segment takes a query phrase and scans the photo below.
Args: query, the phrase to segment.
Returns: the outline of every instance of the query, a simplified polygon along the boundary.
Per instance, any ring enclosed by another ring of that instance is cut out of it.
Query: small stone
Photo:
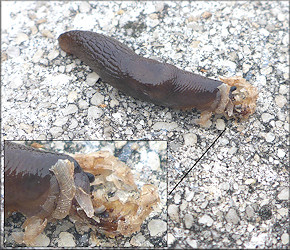
[[[158,154],[152,151],[148,153],[148,160],[147,162],[150,167],[153,171],[156,171],[160,170],[160,159]]]
[[[68,102],[70,103],[74,102],[77,98],[77,92],[75,91],[71,91],[68,95]]]
[[[31,33],[33,35],[37,34],[38,30],[36,26],[34,25],[30,27]]]
[[[22,42],[29,40],[27,39],[29,39],[27,35],[24,33],[20,33],[17,35],[16,42],[15,40],[16,44],[20,45]]]
[[[262,220],[267,220],[271,219],[272,215],[271,207],[268,205],[263,205],[260,209],[258,213]]]
[[[283,157],[287,154],[283,151],[285,150],[279,149],[278,150],[277,154],[279,158],[285,158]]]
[[[213,14],[207,11],[206,11],[202,14],[202,18],[207,19],[211,17],[212,15]]]
[[[225,123],[223,119],[217,119],[216,122],[216,128],[219,130],[224,130],[225,128]]]
[[[239,223],[240,219],[235,209],[233,208],[231,208],[226,215],[225,218],[226,219],[228,223],[237,224]]]
[[[285,21],[285,15],[283,13],[279,13],[277,17],[280,22],[281,22]]]
[[[168,233],[168,245],[170,246],[175,240],[174,234],[173,236],[171,233]]]
[[[54,35],[50,32],[52,31],[46,30],[42,30],[42,32],[41,32],[44,37],[50,38],[54,38]]]
[[[192,227],[194,220],[193,216],[190,214],[186,214],[184,217],[184,223],[186,228],[188,229]]]
[[[275,97],[275,101],[276,105],[280,108],[283,108],[286,103],[287,103],[287,99],[282,95],[279,95]]]
[[[197,240],[195,240],[188,238],[186,241],[189,245],[191,247],[194,249],[197,249]]]
[[[256,180],[254,179],[247,179],[245,182],[246,185],[252,185],[256,183]]]
[[[43,51],[44,50],[40,49],[33,55],[32,60],[34,63],[40,62],[38,61],[41,59],[43,55]]]
[[[269,32],[264,28],[263,28],[259,30],[261,32],[259,33],[267,37],[268,35],[269,37]]]
[[[35,239],[34,247],[46,247],[50,244],[50,240],[49,237],[48,237],[42,233],[43,234],[38,235]]]
[[[58,247],[75,247],[76,245],[74,238],[72,234],[67,232],[61,232],[59,235],[58,243]]]
[[[288,216],[288,208],[281,208],[276,211],[282,216]]]
[[[207,215],[203,215],[199,220],[198,222],[201,224],[203,224],[209,227],[212,226],[213,222],[214,222],[212,218],[211,217]]]
[[[155,6],[155,11],[158,12],[162,12],[164,8],[164,3],[162,2],[157,2]]]
[[[130,244],[134,246],[143,246],[146,239],[140,232],[139,235],[138,233],[135,237],[134,235],[130,241]]]
[[[272,133],[267,133],[265,137],[266,141],[269,142],[273,142],[275,138],[275,135]]]
[[[74,129],[78,127],[78,121],[76,119],[72,118],[70,121],[69,129],[70,127],[70,129]]]
[[[274,116],[268,113],[263,113],[261,117],[263,122],[267,123],[268,122],[274,118]]]
[[[88,117],[92,119],[96,119],[100,118],[103,114],[103,110],[102,109],[95,106],[92,106],[88,108]]]
[[[167,223],[162,220],[158,219],[153,219],[155,220],[151,220],[148,224],[148,228],[151,236],[155,236],[160,235],[158,236],[163,235],[161,234],[167,230]]]
[[[86,78],[86,83],[90,86],[96,85],[95,84],[98,80],[99,79],[99,75],[94,72],[89,74],[88,74]]]
[[[179,222],[179,209],[177,205],[173,204],[172,204],[168,206],[168,214],[173,221],[178,222]]]
[[[158,19],[158,14],[157,13],[153,13],[149,15],[150,18],[154,20]]]
[[[85,1],[82,1],[79,6],[79,11],[82,13],[86,13],[90,11],[91,7],[89,3]]]
[[[78,112],[78,107],[74,104],[70,104],[63,110],[62,114],[63,112],[63,115],[67,116],[68,115],[73,114],[77,112]]]
[[[104,96],[98,92],[94,94],[91,99],[91,104],[95,105],[99,105],[103,103],[104,101]]]
[[[9,47],[6,52],[8,56],[9,57],[14,58],[19,56],[20,54],[20,49],[17,47]]]
[[[283,245],[287,245],[289,242],[289,234],[287,233],[283,233],[282,237],[281,235],[281,240]]]
[[[53,50],[47,55],[49,56],[47,56],[49,60],[53,60],[54,59],[59,55],[59,51],[57,50]]]
[[[52,137],[56,138],[57,137],[59,136],[63,133],[63,129],[60,127],[53,127],[49,130],[52,135]]]
[[[113,98],[110,102],[110,107],[112,107],[112,108],[119,105],[119,104],[118,100],[114,99]]]
[[[255,211],[253,207],[251,206],[247,206],[245,210],[246,214],[249,219],[253,218],[255,214]]]
[[[234,147],[231,147],[228,151],[229,154],[235,154],[237,152],[237,148],[233,146]]]
[[[194,48],[197,48],[201,41],[193,41],[190,46]]]
[[[184,136],[184,144],[187,146],[194,146],[197,142],[197,138],[196,134],[190,133],[186,134]]]
[[[164,130],[171,131],[177,128],[178,126],[179,125],[175,122],[170,122],[172,123],[166,122],[157,122],[153,125],[152,129],[153,127],[153,130]]]
[[[288,200],[289,198],[289,189],[287,188],[283,189],[278,195],[278,199],[281,200]]]
[[[58,127],[60,127],[67,123],[68,119],[68,117],[66,116],[58,118],[54,121],[54,123],[53,124]]]

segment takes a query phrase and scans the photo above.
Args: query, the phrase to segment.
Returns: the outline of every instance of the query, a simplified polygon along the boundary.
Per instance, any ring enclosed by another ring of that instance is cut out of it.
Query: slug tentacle
[[[173,65],[142,57],[134,53],[130,48],[114,39],[95,32],[74,30],[61,34],[58,39],[61,48],[69,54],[73,54],[86,63],[93,70],[106,82],[123,92],[136,98],[172,108],[187,109],[195,108],[202,111],[202,116],[199,122],[203,126],[211,116],[211,113],[224,114],[226,118],[234,118],[241,119],[246,118],[254,112],[257,98],[257,92],[255,88],[241,79],[236,77],[221,81],[211,79],[189,72],[179,69]],[[246,95],[241,99],[242,103],[242,110],[238,111],[235,107],[240,105],[236,93],[233,97],[232,92],[238,93],[242,89],[247,89]],[[230,87],[238,87],[234,92]]]

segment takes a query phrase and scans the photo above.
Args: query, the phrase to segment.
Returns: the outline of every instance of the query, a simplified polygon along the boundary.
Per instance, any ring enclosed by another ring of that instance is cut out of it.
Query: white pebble
[[[267,133],[265,138],[267,142],[271,142],[274,141],[275,137],[276,136],[272,133]]]
[[[283,245],[287,245],[289,242],[289,234],[288,233],[284,233],[281,237],[282,243]]]
[[[103,110],[102,109],[95,106],[92,106],[88,108],[88,117],[92,119],[97,119],[101,117],[103,113]]]
[[[278,153],[277,154],[279,158],[283,158],[286,154],[282,149],[278,149]]]
[[[192,146],[196,144],[197,142],[197,138],[196,134],[190,133],[186,134],[184,136],[184,144],[187,146]]]
[[[156,219],[152,220],[148,223],[148,228],[151,236],[155,236],[160,235],[167,230],[167,223],[162,220]]]
[[[179,209],[177,205],[173,204],[172,204],[168,206],[168,214],[173,221],[178,222],[179,222]]]
[[[91,104],[95,105],[99,105],[103,103],[104,101],[104,96],[98,92],[94,94],[91,99]]]
[[[23,42],[28,40],[28,36],[24,33],[20,33],[17,35],[16,42],[15,40],[16,44],[20,45],[18,44],[21,44]]]
[[[189,238],[185,241],[194,249],[198,248],[197,247],[197,240],[194,240]]]
[[[212,226],[213,222],[214,222],[212,218],[211,217],[207,215],[203,215],[199,220],[198,222],[201,224],[203,224],[209,227]]]
[[[217,119],[216,122],[216,128],[219,130],[224,130],[225,128],[225,123],[223,119]]]
[[[289,198],[289,189],[287,188],[283,189],[278,195],[278,199],[281,200],[288,200]]]
[[[67,232],[61,232],[59,235],[58,243],[58,247],[75,247],[76,245],[76,244],[74,240],[74,238],[72,234]]]
[[[283,108],[286,103],[287,103],[287,99],[282,95],[279,95],[275,97],[275,101],[276,105],[280,108]]]
[[[267,123],[268,122],[274,118],[274,116],[268,113],[263,113],[261,117],[263,121],[263,122]]]
[[[41,233],[43,234],[38,235],[35,239],[34,247],[47,247],[50,243],[50,241],[49,236],[48,238],[45,234]]]
[[[160,159],[158,154],[152,151],[148,153],[148,159],[147,163],[153,171],[156,170],[156,171],[160,170]]]
[[[186,214],[184,217],[184,223],[186,228],[188,229],[192,227],[194,220],[193,216],[190,214]]]
[[[89,86],[93,86],[98,80],[99,79],[99,75],[94,72],[93,72],[89,74],[88,74],[86,78],[86,82]]]
[[[53,50],[47,55],[49,56],[47,56],[49,60],[53,60],[54,59],[59,55],[59,51],[57,50]]]
[[[62,111],[63,115],[67,116],[67,115],[76,113],[78,111],[78,107],[74,104],[70,104]]]

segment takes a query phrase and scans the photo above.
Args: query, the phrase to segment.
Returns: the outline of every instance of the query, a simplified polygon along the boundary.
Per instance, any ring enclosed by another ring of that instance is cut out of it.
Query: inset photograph
[[[167,141],[5,141],[4,146],[4,247],[139,247],[154,248],[167,247],[167,209],[166,205],[167,197]]]

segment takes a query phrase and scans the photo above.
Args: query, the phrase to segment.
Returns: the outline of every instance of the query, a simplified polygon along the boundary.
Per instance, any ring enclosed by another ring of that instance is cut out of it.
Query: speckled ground
[[[168,177],[170,191],[221,132],[226,128],[225,132],[172,193],[168,197],[168,245],[177,248],[230,248],[289,248],[288,206],[289,202],[289,144],[289,117],[287,111],[289,99],[289,1],[193,2],[42,2],[2,2],[2,131],[2,139],[116,139],[129,140],[133,139],[166,140],[169,146]],[[212,125],[208,128],[201,128],[193,123],[200,113],[189,111],[185,112],[157,106],[131,98],[98,79],[91,70],[79,60],[65,54],[58,46],[57,37],[69,29],[78,29],[96,31],[113,37],[126,44],[141,55],[174,64],[178,67],[216,79],[222,76],[240,75],[259,89],[256,113],[243,123],[235,123],[218,116],[212,117]]]

